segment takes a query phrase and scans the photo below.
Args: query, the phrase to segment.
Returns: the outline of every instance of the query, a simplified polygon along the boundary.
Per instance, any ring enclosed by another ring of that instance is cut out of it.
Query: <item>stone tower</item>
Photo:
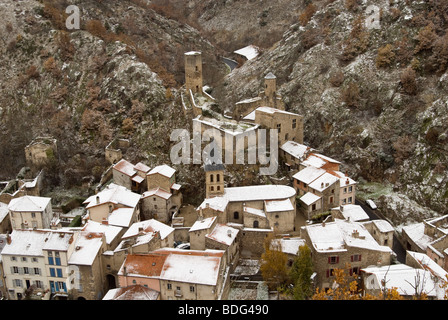
[[[202,59],[201,52],[192,51],[185,53],[185,83],[187,91],[191,90],[193,93],[197,93],[202,94],[203,81],[202,68]]]
[[[265,96],[268,100],[269,106],[273,107],[276,96],[276,77],[273,73],[269,72],[265,77],[265,91],[264,89]]]
[[[224,170],[225,168],[223,164],[205,164],[206,182],[206,198],[212,198],[218,196],[222,196],[224,193]]]

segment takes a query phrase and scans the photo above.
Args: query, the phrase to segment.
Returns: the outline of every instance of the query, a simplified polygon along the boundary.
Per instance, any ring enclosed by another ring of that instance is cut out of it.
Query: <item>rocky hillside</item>
[[[361,193],[370,194],[368,182],[378,181],[399,193],[400,197],[387,197],[383,195],[378,198],[386,210],[388,206],[405,208],[422,207],[430,208],[441,214],[448,214],[448,177],[446,169],[448,164],[447,68],[448,60],[448,36],[445,32],[448,19],[448,4],[443,1],[311,1],[278,42],[256,59],[249,62],[226,77],[213,93],[218,98],[226,97],[227,108],[232,108],[234,103],[244,97],[254,96],[261,89],[262,77],[270,71],[276,73],[278,85],[289,109],[304,115],[306,124],[305,133],[306,143],[344,162],[346,169],[361,182]],[[377,5],[380,17],[379,28],[370,28],[365,19],[374,15],[366,10],[369,5]],[[430,216],[436,213],[430,210],[422,210]],[[426,218],[419,215],[411,220]]]
[[[397,224],[448,212],[447,129],[448,36],[444,33],[448,25],[448,4],[442,0],[407,1],[401,0],[297,0],[291,1],[217,0],[110,0],[67,1],[63,0],[19,1],[5,0],[0,3],[0,38],[3,44],[0,49],[0,151],[2,155],[1,178],[12,178],[25,163],[23,148],[37,135],[52,135],[58,139],[59,161],[53,165],[48,177],[56,186],[73,187],[92,177],[96,182],[105,168],[103,147],[116,136],[131,138],[131,147],[125,156],[131,161],[144,161],[149,165],[169,161],[169,134],[173,128],[188,128],[192,123],[182,115],[178,91],[183,82],[183,53],[192,50],[202,51],[204,58],[204,78],[213,88],[212,95],[218,99],[221,109],[231,109],[237,101],[257,95],[266,72],[273,72],[288,109],[305,115],[305,143],[342,161],[346,170],[361,183],[359,195],[376,198],[387,213],[400,212]],[[220,57],[250,43],[262,47],[262,54],[229,74]],[[68,4],[77,4],[81,10],[81,29],[69,31],[65,29],[65,9]],[[179,173],[181,181],[195,191],[202,176],[197,168],[181,167]],[[374,12],[378,12],[380,28],[372,28],[367,19],[375,17]],[[233,176],[239,182],[248,178],[241,171]],[[378,11],[366,12],[369,5],[375,5]]]

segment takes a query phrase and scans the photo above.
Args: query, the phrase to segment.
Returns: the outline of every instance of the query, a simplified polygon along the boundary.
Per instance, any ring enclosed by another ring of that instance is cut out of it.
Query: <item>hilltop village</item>
[[[152,168],[141,162],[134,164],[123,158],[122,153],[129,143],[124,139],[116,139],[105,149],[105,156],[110,165],[95,193],[86,199],[72,216],[53,209],[51,198],[41,196],[43,171],[32,170],[57,155],[57,141],[51,137],[38,137],[25,148],[25,156],[34,176],[8,182],[0,195],[0,235],[1,271],[0,294],[3,299],[118,300],[208,300],[245,299],[235,294],[235,288],[257,282],[243,279],[258,273],[266,239],[272,239],[287,256],[289,267],[298,254],[300,246],[310,247],[313,265],[312,283],[314,289],[331,289],[335,279],[334,269],[349,267],[350,274],[359,280],[365,293],[377,295],[385,288],[396,288],[401,296],[408,298],[423,293],[430,299],[443,299],[445,293],[442,284],[447,280],[448,260],[448,216],[405,227],[400,241],[406,249],[405,260],[399,261],[394,250],[395,228],[385,219],[370,219],[363,207],[355,202],[357,182],[347,175],[342,163],[304,144],[304,121],[302,116],[288,111],[277,89],[276,77],[272,72],[262,76],[263,89],[256,97],[247,97],[236,104],[232,114],[216,112],[213,107],[216,101],[207,91],[203,81],[201,52],[185,52],[185,85],[182,89],[182,108],[202,134],[213,132],[212,141],[218,141],[236,151],[239,137],[249,155],[251,149],[258,146],[260,130],[274,130],[278,135],[278,145],[269,145],[270,150],[278,149],[278,165],[287,169],[289,178],[288,183],[228,187],[226,181],[226,163],[218,161],[204,161],[201,165],[205,173],[205,193],[200,206],[192,207],[182,193],[182,181],[177,180],[175,165],[163,162]],[[254,161],[253,165],[261,168],[270,164]],[[256,139],[254,145],[246,138],[252,134]],[[418,286],[415,282],[416,274],[421,280]],[[271,151],[270,160],[275,160]],[[237,158],[233,152],[231,159]]]

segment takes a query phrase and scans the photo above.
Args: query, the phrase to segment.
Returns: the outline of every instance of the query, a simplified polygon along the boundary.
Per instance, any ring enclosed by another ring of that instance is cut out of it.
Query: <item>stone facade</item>
[[[52,161],[57,159],[57,140],[53,138],[49,137],[37,137],[27,146],[25,148],[25,152],[26,164],[33,170],[38,169]]]
[[[201,52],[192,51],[185,53],[185,84],[187,92],[191,91],[193,93],[202,94],[203,87],[202,64],[202,57]]]

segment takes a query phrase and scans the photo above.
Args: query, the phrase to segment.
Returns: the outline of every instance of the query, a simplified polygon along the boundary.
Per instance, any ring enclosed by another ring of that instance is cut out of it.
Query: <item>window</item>
[[[20,287],[24,286],[22,284],[22,280],[18,279],[14,279],[14,280],[13,282],[15,287]]]
[[[334,276],[334,269],[327,269],[326,274],[326,276],[327,278],[331,276]]]
[[[40,275],[40,268],[33,268],[34,270],[34,274],[39,275]]]
[[[220,191],[220,186],[217,186],[217,191]]]
[[[353,189],[351,185],[350,187],[349,185],[348,192],[351,193]]]
[[[38,259],[35,257],[33,257],[32,260],[32,262],[38,262]]]
[[[23,270],[24,270],[24,274],[29,274],[29,268],[28,267],[24,267]]]
[[[12,256],[11,259],[11,261],[17,261],[17,258],[14,256]]]
[[[214,187],[212,186],[210,186],[210,191],[214,191]]]
[[[281,124],[277,124],[277,129],[280,134],[281,131]]]
[[[343,193],[347,193],[347,188],[344,188]]]
[[[328,263],[331,264],[335,264],[339,263],[339,256],[331,256],[329,257],[328,258]]]
[[[33,211],[31,214],[32,219],[33,218],[37,217],[36,216],[36,215]]]
[[[217,176],[216,181],[219,182],[220,182],[220,174],[217,174],[216,178]]]
[[[214,177],[212,173],[210,176],[210,182],[214,182]]]
[[[55,259],[56,265],[61,265],[61,261],[60,257],[59,252],[55,252]]]
[[[55,277],[56,276],[55,269],[53,268],[48,269],[50,270],[50,275],[51,277]]]
[[[50,254],[50,253],[49,251],[48,262],[49,265],[54,265],[54,261],[53,258]]]
[[[351,262],[356,262],[361,261],[361,255],[352,255],[351,258]]]
[[[349,197],[348,199],[348,203],[352,203],[352,197]]]
[[[316,209],[316,204],[312,204],[312,211],[315,211]]]
[[[295,129],[296,127],[296,119],[293,119],[292,122],[292,129]]]
[[[172,284],[170,283],[167,284],[167,289],[170,290],[172,290]]]
[[[23,262],[27,262],[27,258],[26,257],[22,257],[21,260]]]
[[[57,274],[57,278],[58,277],[62,278],[62,269],[58,269],[60,268],[56,269]]]
[[[253,228],[258,228],[259,227],[259,223],[258,220],[255,220],[253,223]]]
[[[195,287],[194,286],[190,286],[190,292],[195,292]]]
[[[334,200],[333,196],[332,195],[329,199],[329,203],[332,204]]]
[[[39,280],[36,280],[34,283],[37,288],[43,289],[43,282]]]
[[[154,197],[153,200],[154,201],[158,200]]]
[[[12,273],[17,274],[19,273],[19,268],[17,266],[13,266],[12,269]]]
[[[238,212],[234,212],[234,219],[239,219],[239,213]]]

